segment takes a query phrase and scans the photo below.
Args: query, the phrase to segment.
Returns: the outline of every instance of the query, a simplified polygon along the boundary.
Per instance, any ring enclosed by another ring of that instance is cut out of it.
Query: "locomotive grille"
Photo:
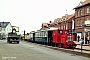
[[[72,36],[68,36],[68,41],[73,41],[72,38]]]

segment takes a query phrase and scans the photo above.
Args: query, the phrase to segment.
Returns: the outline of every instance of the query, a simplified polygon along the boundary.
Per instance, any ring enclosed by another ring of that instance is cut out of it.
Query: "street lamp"
[[[4,26],[4,22],[3,20],[2,25],[3,30],[5,30]],[[5,36],[4,32],[3,31],[2,34],[2,40]]]
[[[2,31],[1,23],[0,25],[0,40],[1,38],[1,29]]]
[[[25,29],[24,31],[24,41],[25,39]]]

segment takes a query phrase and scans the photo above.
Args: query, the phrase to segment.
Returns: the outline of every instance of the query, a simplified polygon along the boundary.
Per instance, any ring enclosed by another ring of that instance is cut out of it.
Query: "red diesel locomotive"
[[[75,40],[75,35],[69,33],[69,30],[53,30],[52,35],[52,40],[53,46],[56,46],[60,48],[75,48],[76,47],[76,43],[74,42]]]

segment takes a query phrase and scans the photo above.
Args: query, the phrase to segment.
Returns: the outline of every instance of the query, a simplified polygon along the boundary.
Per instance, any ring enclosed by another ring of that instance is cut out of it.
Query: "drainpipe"
[[[84,8],[84,26],[85,24],[85,6]],[[84,45],[85,43],[85,26],[84,28]]]

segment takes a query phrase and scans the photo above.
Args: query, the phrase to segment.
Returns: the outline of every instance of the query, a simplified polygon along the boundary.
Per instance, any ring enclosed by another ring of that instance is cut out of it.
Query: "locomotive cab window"
[[[68,36],[68,41],[72,41],[72,36]]]
[[[62,30],[58,30],[58,33],[61,34],[62,34]]]
[[[65,34],[68,34],[68,31],[65,31]]]

